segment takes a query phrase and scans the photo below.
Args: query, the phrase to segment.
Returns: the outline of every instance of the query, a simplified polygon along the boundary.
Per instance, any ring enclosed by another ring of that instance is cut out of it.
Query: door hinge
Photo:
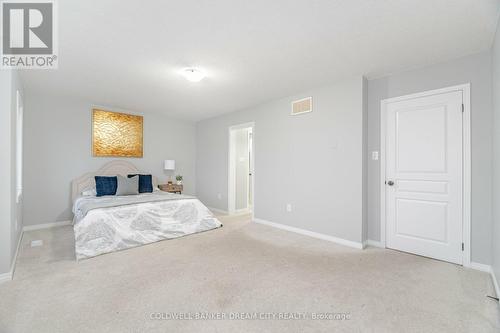
[[[464,104],[462,104],[462,112],[464,112]]]
[[[462,251],[464,251],[464,243],[462,243]]]

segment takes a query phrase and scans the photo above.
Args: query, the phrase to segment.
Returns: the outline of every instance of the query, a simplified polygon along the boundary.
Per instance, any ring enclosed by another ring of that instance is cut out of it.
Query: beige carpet
[[[25,233],[14,280],[0,285],[0,332],[262,332],[499,332],[499,306],[484,295],[492,292],[491,280],[487,274],[446,263],[394,251],[371,248],[362,251],[253,223],[246,216],[237,218],[222,217],[224,228],[102,256],[77,263],[74,259],[72,227],[62,227]],[[226,316],[224,320],[171,320],[173,314],[194,316],[198,313],[213,316]],[[344,320],[312,320],[312,315],[321,313],[344,314]],[[29,244],[33,239],[44,239],[44,247],[31,248]],[[249,320],[236,320],[235,313],[248,316]],[[286,319],[270,319],[273,315]],[[285,316],[300,318],[294,321]]]

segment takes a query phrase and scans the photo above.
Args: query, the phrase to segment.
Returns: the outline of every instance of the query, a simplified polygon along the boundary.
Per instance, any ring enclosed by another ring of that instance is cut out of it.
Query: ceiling
[[[193,0],[171,1],[66,0],[58,1],[59,21],[59,68],[55,70],[28,70],[21,73],[27,92],[87,99],[94,104],[142,112],[156,112],[187,120],[198,120],[256,105],[277,98],[295,94],[310,88],[334,82],[348,76],[361,75],[372,78],[399,71],[436,63],[489,49],[493,40],[499,9],[499,0],[271,0]],[[179,74],[179,70],[193,66],[203,69],[208,76],[199,83],[188,82]]]

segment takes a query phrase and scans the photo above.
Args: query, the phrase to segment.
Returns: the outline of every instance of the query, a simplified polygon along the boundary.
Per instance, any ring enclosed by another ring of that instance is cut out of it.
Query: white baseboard
[[[24,233],[24,231],[21,231],[18,241],[18,242],[11,266],[10,271],[6,273],[0,274],[0,283],[10,281],[13,279],[14,274],[18,255]]]
[[[228,215],[228,212],[224,210],[219,209],[211,207],[209,207],[207,206],[208,209],[214,213],[216,213]]]
[[[365,248],[367,246],[368,246],[380,248],[385,248],[385,247],[380,241],[370,240],[366,240],[364,243]]]
[[[58,222],[27,226],[24,226],[21,232],[16,249],[16,250],[11,266],[10,271],[6,273],[0,274],[0,283],[8,281],[11,281],[14,275],[17,259],[21,245],[24,234],[24,232],[29,231],[38,230],[56,227],[62,226],[71,225],[72,221],[62,221]]]
[[[500,290],[496,276],[494,271],[490,265],[483,264],[474,262],[470,262],[470,264],[466,267],[473,269],[488,273],[490,274],[495,291],[496,297],[500,297]]]
[[[16,251],[12,262],[10,271],[6,273],[0,274],[0,283],[8,281],[11,281],[14,275],[17,259],[21,245],[24,234],[24,232],[29,231],[44,229],[62,226],[71,225],[72,221],[62,221],[58,222],[50,223],[28,226],[24,226],[21,232],[16,249]]]
[[[490,265],[483,264],[474,262],[469,262],[471,263],[467,266],[464,265],[464,267],[466,267],[484,272],[489,273],[491,273],[492,270]]]
[[[2,283],[7,282],[12,280],[12,276],[13,276],[12,272],[8,272],[6,273],[0,274],[0,283]]]
[[[248,209],[245,209],[237,210],[230,214],[228,211],[216,208],[210,207],[207,206],[208,209],[214,213],[226,215],[231,216],[236,216],[248,214],[252,213],[252,211]]]
[[[252,211],[248,209],[244,209],[240,210],[237,210],[232,213],[228,213],[229,216],[239,216],[243,215],[252,214]]]
[[[497,279],[495,273],[493,269],[490,270],[491,277],[493,281],[494,289],[495,289],[496,297],[499,298],[500,296],[500,287],[499,287]]]
[[[14,276],[17,259],[21,245],[24,234],[24,230],[22,230],[19,237],[18,242],[16,249],[11,268],[11,273],[12,277]]]
[[[336,237],[314,232],[302,229],[281,224],[264,220],[262,219],[254,218],[254,222],[265,225],[304,235],[315,238],[332,242],[342,245],[358,249],[363,249],[363,244],[358,242],[351,241]]]
[[[63,226],[71,225],[73,221],[69,220],[67,221],[62,221],[50,223],[34,225],[24,226],[23,229],[24,232],[29,231],[38,230],[56,227]]]

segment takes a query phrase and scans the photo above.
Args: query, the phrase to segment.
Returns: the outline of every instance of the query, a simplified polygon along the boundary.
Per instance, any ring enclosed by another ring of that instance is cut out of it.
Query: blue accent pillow
[[[143,175],[139,174],[139,193],[152,193],[153,191],[152,176],[150,175]],[[128,178],[132,178],[133,177],[138,175],[136,174],[130,174],[129,173]]]
[[[109,195],[115,195],[117,190],[117,177],[115,176],[110,177],[102,176],[95,176],[96,190],[96,196],[99,197]]]

